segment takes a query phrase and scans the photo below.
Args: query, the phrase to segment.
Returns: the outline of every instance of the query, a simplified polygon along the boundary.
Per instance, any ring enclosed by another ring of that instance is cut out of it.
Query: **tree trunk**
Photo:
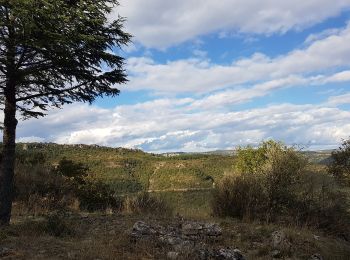
[[[14,186],[14,177],[15,155],[15,145],[17,120],[16,117],[16,109],[15,92],[14,87],[12,88],[8,86],[7,90],[9,90],[5,97],[4,119],[3,142],[3,146],[1,167],[0,172],[0,226],[9,224],[11,215]]]

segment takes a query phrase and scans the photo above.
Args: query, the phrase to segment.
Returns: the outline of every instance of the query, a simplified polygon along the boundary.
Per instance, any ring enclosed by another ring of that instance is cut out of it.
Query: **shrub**
[[[307,161],[295,150],[280,143],[270,141],[264,143],[256,149],[250,148],[240,148],[235,159],[235,173],[224,177],[218,184],[213,194],[212,209],[214,215],[235,217],[248,220],[257,220],[271,222],[284,222],[312,226],[343,237],[348,236],[350,222],[346,199],[331,177],[321,172],[311,172],[308,167]]]
[[[173,214],[173,210],[163,199],[153,196],[146,192],[144,192],[139,194],[134,197],[127,197],[124,202],[124,208],[123,206],[124,211],[128,213],[139,214],[151,214],[165,216],[169,216]]]
[[[323,230],[330,234],[349,240],[350,238],[350,216],[348,210],[350,206],[346,193],[343,192],[335,181],[333,177],[321,171],[317,172],[307,172],[303,175],[298,187],[296,194],[296,199],[290,211],[294,215],[294,220],[301,224],[303,224]]]
[[[350,139],[346,140],[344,140],[338,150],[334,151],[331,156],[331,161],[328,167],[328,172],[336,178],[339,182],[343,184],[344,183],[349,186],[350,184]]]
[[[122,201],[114,193],[110,186],[92,178],[87,178],[87,167],[80,163],[76,163],[70,160],[64,159],[60,161],[56,168],[43,163],[31,164],[25,159],[17,161],[15,181],[15,199],[21,205],[25,205],[25,211],[37,214],[46,213],[52,210],[58,209],[58,210],[70,208],[78,199],[80,209],[91,211],[103,210],[110,208],[116,210],[120,210],[122,206]],[[26,158],[24,155],[22,158]]]
[[[261,183],[257,177],[243,176],[225,176],[216,187],[213,193],[212,210],[214,215],[222,217],[227,216],[236,217],[242,219],[253,219],[260,215],[261,219],[266,213],[266,196],[263,192],[262,181]]]
[[[83,184],[78,186],[76,193],[78,199],[80,203],[80,209],[85,210],[92,211],[105,210],[108,208],[119,211],[122,206],[122,202],[121,198],[117,197],[114,192],[110,187],[110,186],[100,181],[95,180],[93,181],[88,181]]]
[[[55,173],[66,177],[77,183],[84,183],[84,178],[87,177],[88,167],[81,163],[74,162],[74,161],[63,158],[64,159],[60,160],[56,168],[55,169]]]
[[[15,200],[21,204],[25,205],[25,211],[37,214],[45,213],[47,211],[54,209],[64,208],[71,204],[74,196],[71,183],[67,182],[63,177],[52,173],[51,169],[44,165],[26,166],[28,165],[17,165],[15,173]]]
[[[69,236],[73,236],[75,233],[73,226],[66,218],[63,212],[54,212],[54,213],[47,216],[45,221],[43,225],[43,231],[48,234],[54,236],[58,237]]]
[[[214,213],[220,215],[227,211],[232,211],[234,207],[238,217],[255,218],[258,213],[260,219],[272,220],[278,214],[282,213],[290,204],[293,199],[294,201],[293,190],[294,185],[298,182],[301,173],[306,166],[306,160],[292,148],[286,146],[281,143],[271,141],[262,143],[257,149],[250,147],[238,149],[235,159],[235,170],[234,175],[223,179],[214,193]],[[215,205],[215,201],[224,199],[226,197],[229,202],[225,203],[233,204],[227,209],[220,209],[221,205]]]

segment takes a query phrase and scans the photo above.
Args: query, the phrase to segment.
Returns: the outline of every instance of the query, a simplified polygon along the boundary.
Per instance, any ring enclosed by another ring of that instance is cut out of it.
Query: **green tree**
[[[346,140],[344,140],[338,150],[332,152],[331,159],[331,161],[328,167],[328,172],[334,176],[341,184],[349,185],[350,183],[350,139]]]
[[[116,96],[119,92],[116,85],[127,81],[124,69],[124,59],[114,52],[130,41],[131,36],[123,30],[124,19],[120,17],[112,21],[108,18],[113,10],[118,4],[117,0],[0,0],[0,108],[4,111],[3,134],[3,155],[0,176],[0,225],[8,224],[10,220],[12,204],[15,154],[15,143],[17,120],[15,115],[25,118],[44,116],[46,110],[52,107],[60,107],[65,104],[79,101],[92,103],[98,96]]]

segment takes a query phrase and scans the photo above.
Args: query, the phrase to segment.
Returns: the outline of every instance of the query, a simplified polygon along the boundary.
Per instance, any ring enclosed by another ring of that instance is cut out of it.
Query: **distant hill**
[[[117,192],[122,193],[136,192],[150,190],[204,189],[212,187],[214,182],[219,179],[226,173],[232,172],[234,164],[233,157],[236,151],[232,150],[220,150],[202,153],[186,153],[180,152],[160,154],[147,153],[137,149],[115,148],[93,145],[86,145],[82,144],[72,145],[61,145],[53,143],[19,143],[17,146],[17,153],[21,156],[27,156],[39,159],[40,164],[57,165],[63,158],[82,163],[88,167],[90,176],[106,183],[114,187]],[[320,164],[327,164],[332,151],[303,151],[302,153],[313,163]]]
[[[67,159],[76,162],[82,163],[88,167],[90,175],[114,187],[116,191],[121,193],[136,192],[146,190],[164,190],[191,189],[205,189],[213,186],[213,181],[222,177],[224,173],[232,170],[233,164],[232,156],[209,154],[179,153],[157,154],[147,153],[137,149],[113,148],[94,145],[85,145],[81,144],[73,145],[61,145],[53,143],[19,143],[17,146],[17,153],[21,156],[37,157],[44,163],[54,166],[58,164],[60,160]]]

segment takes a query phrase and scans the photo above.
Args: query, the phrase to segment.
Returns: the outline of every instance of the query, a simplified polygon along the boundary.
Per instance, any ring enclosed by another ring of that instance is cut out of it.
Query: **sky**
[[[125,30],[133,35],[133,43],[121,50],[116,48],[114,52],[125,57],[129,83],[119,86],[121,93],[119,97],[99,99],[92,105],[78,103],[50,111],[45,118],[22,121],[18,124],[17,142],[31,141],[76,144],[80,143],[119,147],[135,148],[157,153],[175,151],[198,152],[222,149],[233,149],[238,146],[259,144],[263,140],[273,139],[315,150],[334,148],[340,144],[341,139],[350,137],[350,0],[203,0],[120,0],[120,4],[109,17],[114,20],[119,15],[126,17]]]

